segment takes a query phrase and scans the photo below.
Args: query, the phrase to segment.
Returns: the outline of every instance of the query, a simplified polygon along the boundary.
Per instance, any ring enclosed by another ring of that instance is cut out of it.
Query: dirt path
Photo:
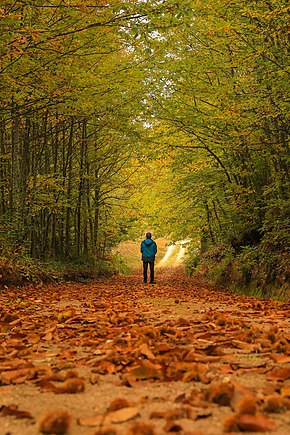
[[[0,347],[0,435],[39,435],[41,427],[47,433],[65,433],[68,425],[70,435],[95,434],[146,435],[170,432],[192,435],[219,435],[225,433],[267,433],[282,435],[290,434],[290,351],[289,304],[275,302],[240,296],[185,278],[181,269],[170,270],[157,268],[157,284],[153,286],[141,284],[141,275],[114,278],[89,284],[67,284],[37,288],[32,286],[22,289],[10,289],[1,292],[0,313],[1,342]]]
[[[177,267],[181,266],[183,262],[183,258],[185,254],[186,248],[186,244],[189,242],[186,240],[182,240],[173,244],[169,244],[167,247],[165,254],[157,264],[157,268],[171,267]]]

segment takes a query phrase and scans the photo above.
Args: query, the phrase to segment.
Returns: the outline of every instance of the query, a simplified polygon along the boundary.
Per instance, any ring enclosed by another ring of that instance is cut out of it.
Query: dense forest
[[[156,235],[167,236],[173,240],[190,239],[187,269],[217,283],[282,298],[289,289],[290,204],[289,162],[290,52],[289,1],[235,0],[128,1],[78,0],[2,0],[0,7],[0,207],[1,276],[3,282],[26,262],[25,274],[37,264],[49,261],[88,265],[100,274],[114,262],[111,251],[121,240],[140,238],[145,228],[153,228]]]

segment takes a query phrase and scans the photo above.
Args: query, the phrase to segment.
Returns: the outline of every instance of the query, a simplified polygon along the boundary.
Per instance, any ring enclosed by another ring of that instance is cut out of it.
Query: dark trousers
[[[147,281],[147,277],[148,265],[150,266],[150,282],[153,283],[154,281],[154,261],[148,261],[150,262],[144,261],[143,262],[143,268],[144,280],[145,284]]]

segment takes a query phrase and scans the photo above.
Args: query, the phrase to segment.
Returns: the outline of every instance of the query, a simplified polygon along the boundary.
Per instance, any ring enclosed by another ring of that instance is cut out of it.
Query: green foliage
[[[117,252],[112,255],[112,262],[114,266],[114,272],[118,274],[126,275],[131,273],[132,271],[129,265],[128,261],[126,261],[126,259],[121,253]]]
[[[283,287],[288,278],[285,259],[289,253],[289,185],[289,15],[288,1],[219,1],[195,2],[153,1],[104,3],[87,0],[78,5],[67,0],[60,3],[54,0],[45,8],[41,0],[25,2],[5,0],[0,9],[0,77],[5,86],[0,91],[0,211],[6,247],[22,246],[33,257],[76,261],[83,259],[106,270],[108,254],[121,240],[140,238],[145,228],[153,229],[157,236],[170,235],[173,240],[190,238],[194,246],[200,245],[201,263],[194,249],[189,257],[189,268],[199,269],[204,261],[210,263],[209,276],[214,269],[217,282],[222,282],[224,272],[243,286],[252,281],[261,289],[276,281]],[[123,269],[122,258],[114,260]],[[222,257],[213,256],[216,249]]]
[[[129,181],[136,170],[131,160],[138,158],[141,124],[136,122],[138,101],[142,92],[140,85],[144,71],[138,64],[127,44],[123,26],[130,20],[138,19],[139,14],[138,7],[124,3],[124,10],[119,4],[101,5],[88,0],[77,5],[69,1],[59,2],[51,1],[49,7],[44,7],[41,1],[32,2],[12,1],[7,0],[1,5],[0,16],[3,31],[0,32],[0,79],[6,85],[0,92],[0,217],[11,226],[9,245],[19,244],[34,258],[68,259],[76,261],[83,256],[98,264],[124,236],[121,229],[123,220],[129,219],[128,212],[123,205],[134,187]],[[139,5],[141,10],[145,13],[145,5]]]
[[[163,126],[168,125],[167,147],[172,150],[173,163],[169,166],[167,180],[171,191],[164,194],[163,209],[167,211],[167,222],[174,235],[200,239],[203,251],[213,252],[216,246],[227,246],[228,254],[216,263],[214,273],[218,282],[225,281],[222,274],[231,275],[232,262],[245,254],[245,247],[260,252],[262,266],[258,267],[254,260],[246,257],[245,270],[239,269],[236,278],[242,284],[250,279],[263,289],[269,279],[267,269],[275,268],[277,284],[281,285],[276,272],[279,267],[272,257],[289,255],[289,139],[289,100],[284,96],[289,95],[289,30],[286,25],[290,8],[286,0],[276,2],[218,2],[196,3],[193,11],[194,20],[169,32],[160,42],[162,47],[167,50],[167,57],[159,58],[158,68],[152,66],[149,93],[154,96],[152,107]],[[198,261],[194,255],[191,260],[195,266]],[[288,279],[284,261],[284,271],[284,278]]]
[[[185,261],[185,268],[188,275],[192,275],[196,274],[201,260],[201,256],[200,249],[191,244],[188,249],[187,251],[187,255]]]
[[[233,249],[229,249],[226,245],[220,245],[207,250],[205,253],[198,253],[197,249],[189,251],[186,263],[187,272],[210,280],[212,283],[229,288],[235,291],[263,298],[270,297],[274,299],[287,301],[290,293],[288,255],[278,253],[274,251],[269,251],[265,246],[245,247],[238,255]]]

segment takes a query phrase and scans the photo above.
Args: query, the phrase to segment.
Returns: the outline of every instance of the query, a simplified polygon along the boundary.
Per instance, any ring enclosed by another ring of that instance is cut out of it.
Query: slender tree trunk
[[[6,213],[6,202],[5,187],[6,183],[5,176],[5,160],[2,156],[0,159],[0,214],[3,215]],[[2,120],[0,123],[0,153],[3,157],[5,154],[5,124]]]
[[[67,190],[66,194],[67,204],[66,208],[65,227],[65,254],[68,258],[71,253],[71,233],[70,222],[71,218],[72,184],[72,149],[74,129],[74,120],[72,116],[71,120],[67,151],[67,169],[66,173],[67,183]]]
[[[22,220],[24,225],[25,237],[26,239],[29,233],[28,222],[28,217],[27,196],[27,189],[28,179],[30,171],[30,135],[31,125],[30,120],[28,117],[25,121],[24,135],[23,140],[22,158],[21,161],[21,197],[22,203],[21,201]]]
[[[206,211],[207,221],[208,232],[210,236],[211,241],[213,244],[215,240],[214,235],[212,230],[211,219],[211,213],[207,202],[205,202],[205,207]]]
[[[49,140],[48,125],[48,110],[46,110],[44,115],[43,124],[43,148],[44,160],[43,169],[44,175],[51,175],[50,166],[50,153],[48,147]],[[42,256],[46,256],[49,250],[50,241],[49,240],[50,213],[49,208],[44,208],[43,213],[43,222],[42,231],[43,237],[42,248],[41,253],[42,251]]]
[[[20,157],[21,153],[20,138],[20,116],[17,108],[15,104],[13,104],[12,115],[12,143],[11,176],[11,209],[12,219],[15,235],[15,240],[17,244],[22,242],[23,230],[23,226],[21,208],[23,201],[21,195],[20,170]]]
[[[52,124],[50,124],[51,134],[52,148],[53,170],[54,175],[56,175],[58,170],[58,157],[59,139],[58,134],[59,132],[57,127],[54,135],[52,129]],[[58,255],[57,249],[57,216],[55,211],[52,216],[51,233],[50,255],[54,258]],[[55,198],[56,203],[58,202],[59,198],[59,193]]]
[[[87,130],[86,121],[84,120],[82,124],[82,133],[80,153],[80,160],[79,179],[78,194],[77,207],[76,209],[77,213],[76,219],[77,217],[76,228],[76,254],[78,258],[81,254],[81,236],[82,230],[81,232],[82,220],[81,218],[82,214],[82,208],[84,189],[84,162],[86,145],[87,137]]]
[[[34,208],[36,190],[36,186],[37,168],[36,169],[37,161],[37,150],[36,139],[37,135],[36,133],[37,127],[34,121],[32,127],[32,132],[33,140],[31,153],[30,176],[31,180],[30,199],[30,254],[32,257],[36,256],[36,246],[37,242],[36,227],[36,221],[37,219],[35,215]]]

